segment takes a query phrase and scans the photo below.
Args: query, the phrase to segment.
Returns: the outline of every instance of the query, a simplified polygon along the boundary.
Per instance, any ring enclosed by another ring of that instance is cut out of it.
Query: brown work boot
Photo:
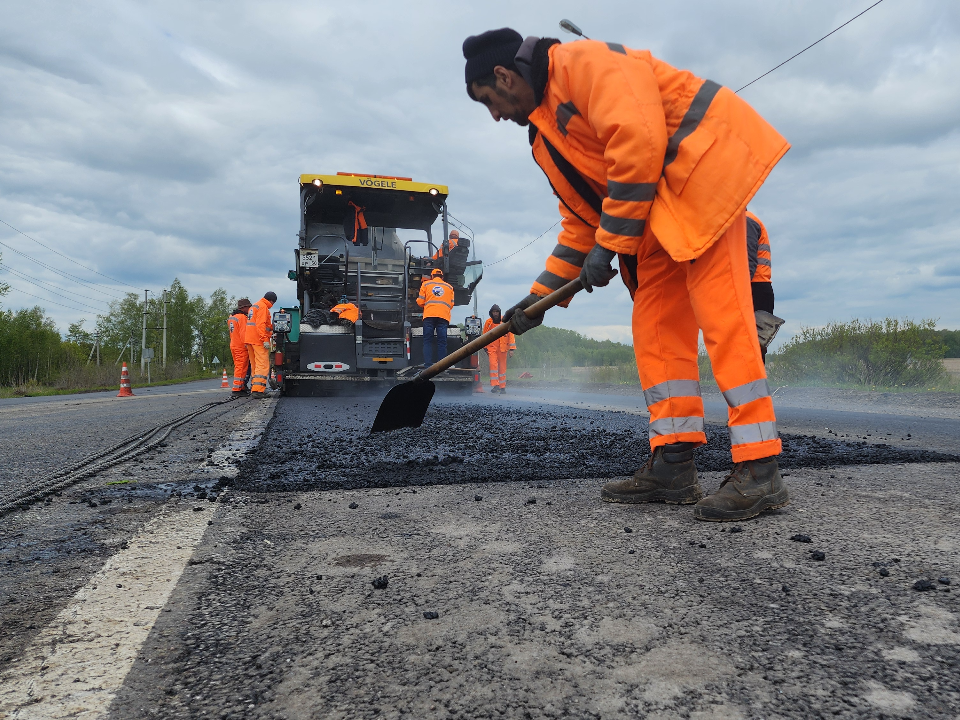
[[[766,510],[778,509],[789,504],[789,494],[779,472],[777,460],[774,456],[736,464],[730,474],[725,478],[717,492],[699,501],[693,510],[696,519],[708,521],[732,521],[749,519]]]
[[[632,478],[606,484],[602,487],[601,499],[606,502],[629,503],[662,502],[673,504],[693,504],[704,496],[699,483],[693,456],[694,443],[685,442],[670,444],[656,448],[643,468],[637,471]]]

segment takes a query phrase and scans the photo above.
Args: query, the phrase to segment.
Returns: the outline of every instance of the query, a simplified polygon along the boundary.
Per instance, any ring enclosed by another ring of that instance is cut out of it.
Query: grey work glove
[[[579,276],[584,289],[588,292],[592,292],[594,287],[603,287],[609,284],[610,280],[617,275],[617,270],[612,267],[612,262],[617,253],[596,243],[586,257]]]
[[[531,294],[509,309],[503,315],[504,321],[510,323],[512,332],[516,335],[520,335],[540,325],[543,321],[543,313],[533,318],[526,317],[528,316],[522,311],[542,298],[535,294]]]
[[[781,325],[785,324],[785,320],[765,311],[760,310],[755,312],[755,316],[759,341],[761,348],[767,348],[774,338]]]

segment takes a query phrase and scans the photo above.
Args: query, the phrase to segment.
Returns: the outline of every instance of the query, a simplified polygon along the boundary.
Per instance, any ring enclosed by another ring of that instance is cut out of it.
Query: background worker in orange
[[[512,331],[493,343],[486,346],[490,369],[490,382],[493,393],[505,393],[506,389],[507,369],[507,358],[512,357],[516,349],[515,337]],[[490,309],[488,318],[483,326],[483,334],[501,324],[501,309],[495,303]]]
[[[423,308],[423,345],[424,362],[427,367],[447,355],[447,331],[451,318],[451,313],[454,303],[454,292],[452,286],[443,280],[443,272],[439,269],[434,269],[429,280],[423,281],[417,301],[418,305]],[[434,354],[434,336],[436,332],[437,355]]]
[[[747,211],[747,242],[748,264],[751,281],[751,288],[754,311],[764,311],[773,315],[774,311],[774,295],[772,284],[771,252],[767,230],[758,217],[752,213]],[[761,344],[761,355],[764,362],[767,349],[765,345]]]
[[[449,231],[448,244],[447,242],[449,251],[453,250],[458,246],[459,240],[459,233],[455,228]],[[440,247],[432,257],[434,259],[438,259],[444,257],[444,249],[442,243]]]
[[[248,298],[241,298],[228,320],[228,325],[231,353],[234,360],[234,376],[232,392],[235,397],[246,393],[245,379],[249,365],[249,357],[245,342],[247,314],[251,304]]]
[[[252,367],[251,386],[251,396],[264,398],[270,370],[270,344],[273,332],[271,308],[278,298],[274,292],[268,292],[257,302],[250,306],[247,317],[245,341]]]
[[[469,38],[463,44],[467,90],[471,98],[485,105],[495,121],[506,119],[528,127],[533,154],[560,200],[562,227],[558,243],[529,296],[504,314],[518,335],[543,321],[516,311],[579,276],[586,290],[607,285],[616,274],[611,264],[615,256],[634,300],[633,335],[641,383],[650,413],[650,460],[631,479],[605,485],[600,496],[608,502],[695,502],[694,516],[703,520],[742,520],[789,502],[776,459],[782,449],[758,343],[747,264],[745,207],[790,145],[744,101],[728,89],[620,44],[586,40],[563,44],[551,38],[523,37],[506,27]],[[734,468],[715,494],[703,499],[692,451],[706,442],[697,366],[698,328],[702,330],[716,380],[726,399]]]

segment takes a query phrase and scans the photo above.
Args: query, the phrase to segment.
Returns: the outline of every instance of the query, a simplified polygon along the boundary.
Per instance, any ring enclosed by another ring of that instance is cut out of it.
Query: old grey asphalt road
[[[367,441],[377,399],[283,399],[260,447],[200,522],[196,497],[172,497],[117,548],[53,623],[41,624],[6,664],[0,706],[12,717],[139,717],[336,718],[375,717],[695,717],[956,717],[960,709],[957,499],[958,463],[924,451],[924,439],[894,440],[881,412],[819,434],[792,429],[791,506],[734,527],[695,523],[688,507],[601,505],[596,477],[642,458],[644,418],[616,409],[591,409],[603,399],[517,398],[438,401],[422,429]],[[711,428],[711,445],[701,453],[708,490],[720,483],[722,428]],[[74,671],[102,656],[124,659],[93,683]],[[119,619],[90,608],[128,608]],[[72,652],[50,650],[66,634]],[[96,627],[121,625],[109,634]]]

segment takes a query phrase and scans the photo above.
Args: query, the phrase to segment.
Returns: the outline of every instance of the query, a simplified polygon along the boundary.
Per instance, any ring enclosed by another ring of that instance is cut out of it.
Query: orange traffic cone
[[[122,368],[119,393],[118,393],[117,397],[131,397],[135,395],[132,391],[127,365],[124,361]]]
[[[221,388],[229,388],[230,386],[226,369],[224,367],[222,379]]]

